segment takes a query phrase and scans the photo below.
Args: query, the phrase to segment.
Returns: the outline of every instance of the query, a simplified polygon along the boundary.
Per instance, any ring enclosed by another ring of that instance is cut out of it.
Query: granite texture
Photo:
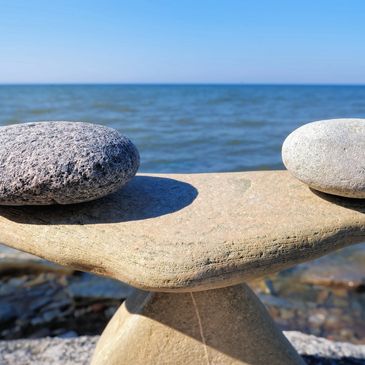
[[[99,198],[117,190],[129,181],[135,174],[139,165],[139,155],[137,150],[130,140],[120,134],[115,130],[103,126],[78,122],[36,122],[0,127],[0,205],[38,205],[79,203]]]
[[[348,359],[359,360],[365,365],[365,345],[355,345],[350,343],[331,341],[324,338],[311,335],[307,335],[297,331],[288,331],[284,333],[288,339],[294,346],[301,355],[311,356],[324,359],[341,360]]]
[[[288,170],[297,178],[316,190],[340,196],[358,198],[365,198],[365,119],[336,119],[315,122],[307,124],[297,129],[288,136],[284,142],[282,152],[283,161]]]
[[[350,244],[365,241],[365,202],[358,199],[347,199],[314,192],[286,171],[263,171],[234,173],[161,175],[138,175],[123,189],[104,198],[91,202],[72,206],[0,207],[0,242],[66,266],[118,279],[138,288],[156,291],[197,291],[228,286],[254,279],[323,255]]]
[[[55,337],[53,338],[48,337],[40,339],[33,340],[0,341],[0,364],[3,365],[89,365],[96,342],[98,338],[83,336],[76,338],[64,339]]]

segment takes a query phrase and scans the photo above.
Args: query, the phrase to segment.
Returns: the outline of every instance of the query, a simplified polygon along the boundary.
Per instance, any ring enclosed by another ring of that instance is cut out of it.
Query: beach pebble
[[[365,119],[335,119],[312,122],[297,129],[288,136],[284,142],[282,150],[282,157],[285,166],[295,177],[316,190],[340,196],[356,198],[365,198]]]
[[[132,142],[115,130],[104,126],[78,122],[60,122],[41,122],[12,125],[0,128],[0,205],[31,205],[70,204],[93,200],[118,190],[134,176],[139,166],[139,154]]]

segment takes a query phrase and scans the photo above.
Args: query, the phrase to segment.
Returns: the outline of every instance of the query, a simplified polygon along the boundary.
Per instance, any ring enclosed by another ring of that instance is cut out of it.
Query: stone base
[[[49,337],[38,339],[26,339],[18,340],[0,341],[0,365],[90,365],[92,354],[99,336],[88,337],[83,336],[81,337],[67,339],[55,337]],[[283,332],[296,349],[310,365],[365,365],[365,345],[355,345],[343,342],[335,342],[322,338],[293,331]]]
[[[162,365],[167,364],[180,365],[214,365],[236,365],[240,364],[259,365],[303,365],[303,361],[282,333],[276,326],[263,305],[247,285],[238,285],[233,287],[190,293],[155,293],[136,291],[119,309],[106,328],[97,345],[91,365]]]

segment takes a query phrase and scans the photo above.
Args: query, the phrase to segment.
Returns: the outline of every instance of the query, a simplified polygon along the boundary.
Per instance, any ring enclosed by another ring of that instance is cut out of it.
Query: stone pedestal
[[[165,364],[182,365],[199,365],[203,364],[232,365],[244,364],[257,365],[298,365],[304,363],[288,341],[276,326],[261,302],[246,284],[236,286],[199,292],[179,293],[157,293],[137,291],[121,306],[108,325],[99,341],[91,365],[161,365]]]

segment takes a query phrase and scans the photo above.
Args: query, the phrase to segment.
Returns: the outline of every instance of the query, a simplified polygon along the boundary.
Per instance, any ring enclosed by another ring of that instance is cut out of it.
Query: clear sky
[[[334,83],[365,84],[365,0],[127,0],[0,0],[0,83],[220,83]]]

